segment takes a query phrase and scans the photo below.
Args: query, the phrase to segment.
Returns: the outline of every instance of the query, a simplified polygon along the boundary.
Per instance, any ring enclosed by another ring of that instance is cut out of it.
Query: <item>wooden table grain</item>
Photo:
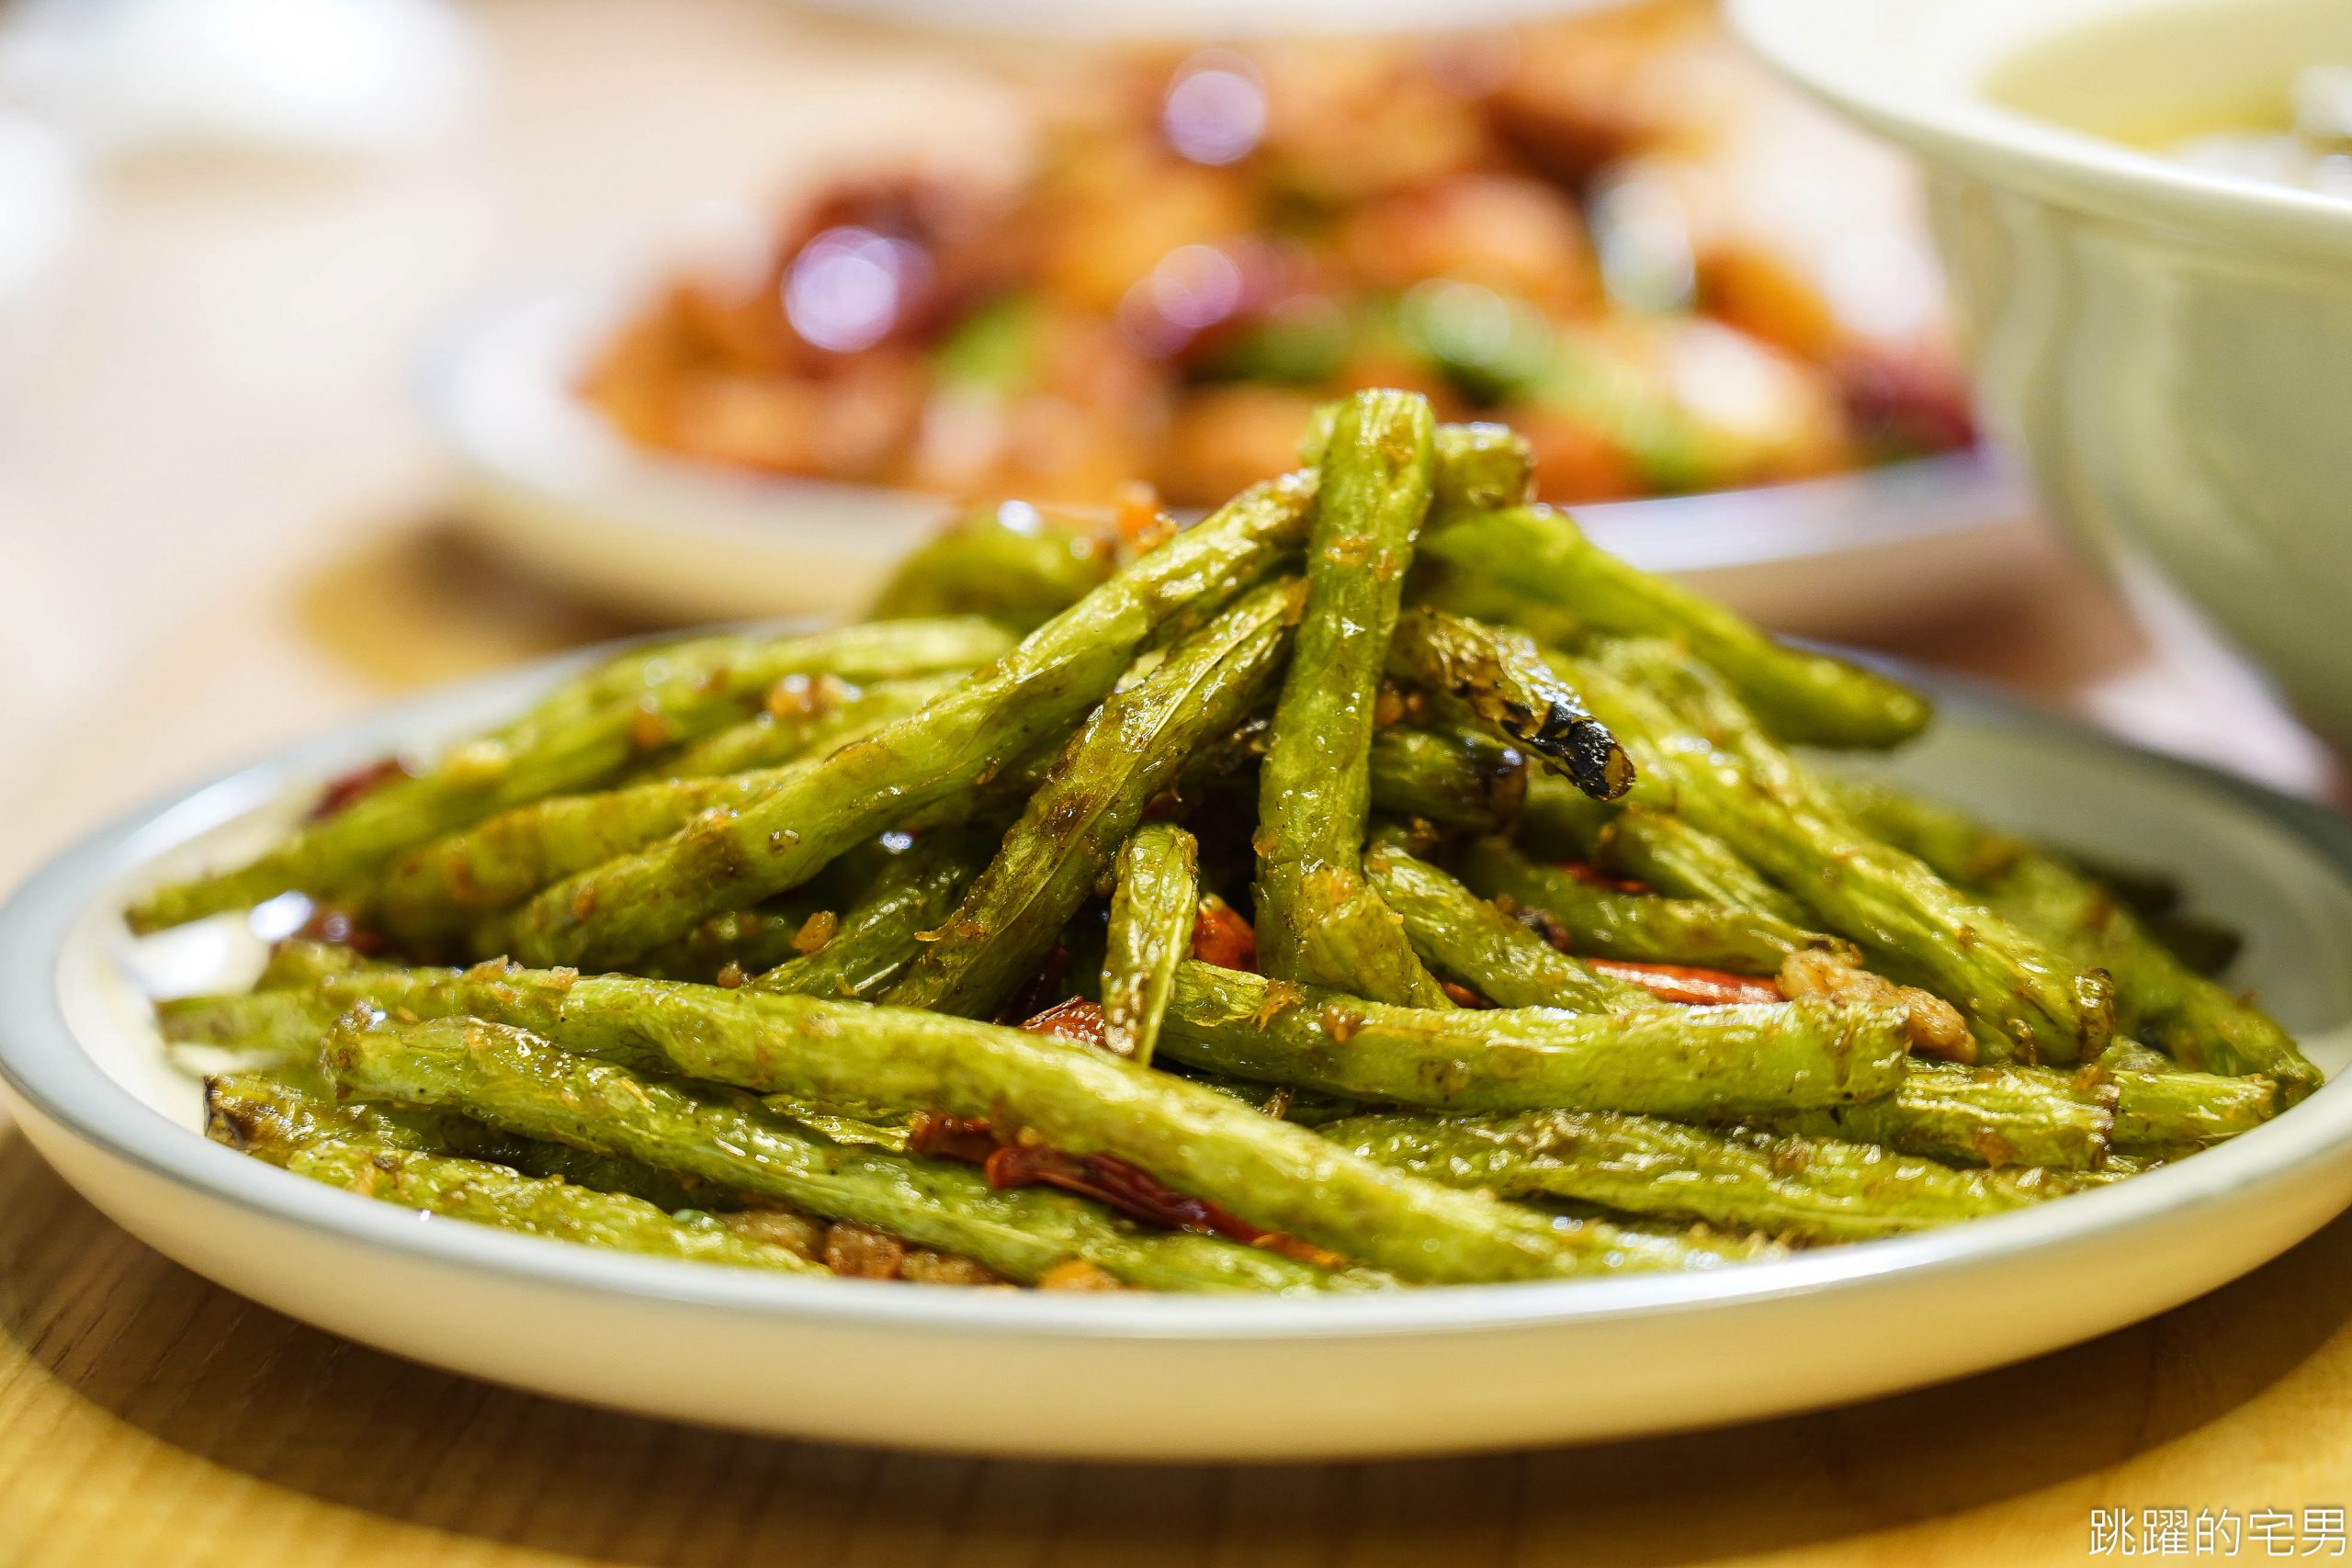
[[[0,1565],[516,1563],[910,1565],[1196,1564],[1250,1568],[1801,1562],[1895,1565],[2063,1562],[2086,1555],[2094,1508],[2286,1509],[2352,1505],[2352,1222],[2339,1223],[2262,1271],[2150,1323],[2017,1368],[1870,1404],[1713,1433],[1535,1453],[1378,1465],[1103,1469],[911,1456],[741,1438],[526,1396],[368,1351],[241,1301],[164,1260],[84,1205],[0,1118]],[[957,54],[730,0],[509,0],[480,8],[502,93],[476,136],[357,172],[175,165],[110,175],[39,332],[0,367],[0,886],[117,808],[408,690],[636,626],[481,557],[437,516],[443,477],[403,403],[403,374],[419,335],[487,278],[628,236],[987,91]],[[2328,764],[2223,671],[2152,650],[2087,575],[2058,570],[2006,602],[1912,631],[1902,649],[2164,740],[2227,741],[2241,764],[2309,790],[2333,787]]]

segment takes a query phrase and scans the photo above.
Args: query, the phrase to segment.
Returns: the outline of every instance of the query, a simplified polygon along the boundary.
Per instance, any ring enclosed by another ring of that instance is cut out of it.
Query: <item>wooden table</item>
[[[1858,1408],[1691,1437],[1457,1461],[1252,1471],[1069,1468],[916,1458],[741,1438],[533,1399],[377,1355],[249,1305],[165,1262],[94,1214],[0,1122],[0,1564],[612,1562],[632,1563],[1405,1565],[1809,1559],[1894,1564],[2068,1562],[2086,1553],[2093,1507],[2286,1508],[2352,1504],[2352,1222],[2338,1224],[2268,1269],[2154,1322],[2024,1366]],[[478,137],[359,173],[214,166],[132,169],[109,181],[40,342],[0,369],[0,699],[12,743],[0,761],[0,886],[80,829],[143,795],[414,687],[630,626],[482,559],[435,519],[440,474],[404,403],[402,376],[421,331],[484,280],[579,245],[608,247],[701,201],[758,189],[789,164],[978,92],[955,59],[756,6],[522,0],[482,10],[503,94]],[[2100,587],[2061,571],[2013,602],[1914,633],[1904,649],[2155,733],[2184,705],[2209,715],[2233,676],[2155,660]],[[2314,788],[2328,776],[2292,728],[2249,707],[2230,734],[2251,766]]]

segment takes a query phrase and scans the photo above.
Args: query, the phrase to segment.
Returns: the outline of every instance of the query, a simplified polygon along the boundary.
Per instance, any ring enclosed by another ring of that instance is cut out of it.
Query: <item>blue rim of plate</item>
[[[1704,1271],[1416,1289],[1389,1294],[1241,1297],[911,1291],[889,1282],[805,1279],[616,1254],[462,1224],[419,1227],[411,1213],[304,1179],[217,1145],[138,1100],[79,1045],[62,1010],[57,979],[67,935],[158,853],[281,796],[289,786],[379,754],[398,738],[435,729],[435,716],[512,702],[604,650],[592,649],[429,694],[128,812],[46,863],[0,908],[0,1086],[42,1119],[145,1172],[332,1242],[359,1242],[441,1266],[714,1312],[1013,1336],[1216,1341],[1465,1333],[1605,1322],[1636,1314],[1696,1314],[1967,1269],[1989,1253],[2007,1259],[2062,1250],[2085,1237],[2262,1188],[2291,1185],[2301,1164],[2352,1137],[2352,1092],[2330,1087],[2268,1124],[2186,1163],[2043,1205],[1943,1229]],[[1966,682],[1902,671],[1952,713],[2163,773],[2268,818],[2352,883],[2352,820],[2199,764],[2160,755],[2014,704]]]

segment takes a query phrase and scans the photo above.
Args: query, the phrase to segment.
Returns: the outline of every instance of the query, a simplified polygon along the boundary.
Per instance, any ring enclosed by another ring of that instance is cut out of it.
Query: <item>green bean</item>
[[[2067,960],[1939,877],[1921,861],[1877,840],[1849,818],[1814,775],[1762,734],[1746,712],[1712,677],[1661,643],[1616,642],[1571,666],[1581,686],[1636,752],[1637,763],[1660,767],[1673,778],[1682,813],[1805,904],[1829,930],[1860,942],[1877,965],[1961,1007],[1984,1046],[1996,1055],[2069,1063],[2103,1046],[2112,1029],[2111,986],[2104,973]],[[1657,741],[1693,730],[1708,739],[1706,749]]]
[[[1486,423],[1438,423],[1432,434],[1432,511],[1488,510],[1522,504],[1533,500],[1534,468],[1532,449],[1525,438],[1507,426]],[[1300,461],[1311,467],[1321,467],[1344,402],[1335,401],[1318,406],[1311,415],[1300,446]]]
[[[2042,851],[2113,895],[2137,918],[2148,935],[2193,973],[2211,978],[2220,976],[2234,963],[2244,948],[2243,933],[2229,924],[2182,907],[2182,890],[2176,879],[2141,867],[2126,866],[2075,850],[2046,849]]]
[[[304,828],[245,866],[155,888],[134,902],[128,916],[135,930],[150,931],[256,903],[288,890],[331,895],[367,878],[400,851],[514,807],[595,784],[647,750],[707,731],[739,715],[745,701],[788,674],[829,671],[848,679],[883,678],[981,663],[1004,649],[1005,633],[987,622],[974,620],[874,623],[791,638],[736,638],[730,660],[698,662],[684,672],[650,655],[631,656],[644,684],[618,683],[607,698],[584,704],[569,694],[492,734],[452,747],[428,768],[372,787],[333,815]]]
[[[155,1004],[156,1021],[168,1043],[243,1048],[255,1054],[296,1059],[314,1051],[319,1039],[341,1010],[327,998],[335,988],[363,975],[388,990],[409,989],[415,971],[389,969],[369,975],[366,972],[323,977],[312,986],[242,993],[203,995],[161,1000]]]
[[[1523,753],[1471,729],[1430,729],[1394,724],[1374,729],[1369,754],[1371,805],[1375,811],[1404,819],[1420,818],[1438,825],[1497,830],[1509,827],[1518,815],[1531,774]],[[1196,802],[1225,783],[1253,773],[1261,762],[1267,725],[1262,719],[1250,721],[1196,755],[1175,793],[1182,802]],[[1254,807],[1254,776],[1250,803]]]
[[[1904,1080],[1905,1014],[1900,1007],[1841,1005],[1809,998],[1793,1003],[1690,1009],[1667,1006],[1589,1015],[1535,1008],[1444,1012],[1394,1007],[1188,961],[1181,966],[1160,1046],[1162,1055],[1203,1069],[1368,1100],[1462,1111],[1556,1108],[1630,1111],[1680,1118],[1723,1120],[1866,1100],[1893,1093]]]
[[[1419,606],[1400,615],[1386,656],[1389,673],[1463,700],[1478,717],[1568,778],[1583,793],[1604,801],[1623,795],[1634,783],[1634,767],[1607,728],[1592,716],[1577,693],[1559,679],[1527,636]]]
[[[1447,1191],[1340,1155],[1306,1130],[1272,1119],[1212,1090],[1072,1042],[936,1013],[639,980],[514,970],[493,973],[486,964],[449,984],[423,985],[396,1003],[416,1016],[469,1017],[553,1035],[569,1047],[619,1065],[650,1056],[685,1076],[826,1103],[858,1100],[990,1120],[1001,1134],[1028,1131],[1073,1156],[1114,1156],[1258,1227],[1284,1233],[1408,1279],[1439,1281],[1552,1277],[1632,1268],[1709,1266],[1722,1255],[1557,1223]],[[751,1182],[638,1150],[618,1150],[760,1192]],[[1023,1276],[976,1247],[912,1238],[966,1252],[1016,1278]],[[819,1213],[823,1209],[781,1191],[774,1193]],[[581,1139],[517,1124],[536,1135]],[[505,1125],[478,1107],[469,1113]]]
[[[420,953],[445,950],[458,932],[481,927],[486,918],[513,908],[550,884],[672,836],[703,811],[736,811],[800,780],[821,765],[823,751],[860,740],[922,705],[902,701],[914,687],[926,702],[943,688],[910,681],[894,684],[888,704],[845,703],[802,729],[807,744],[820,755],[718,776],[698,776],[691,771],[602,793],[557,796],[508,811],[410,852],[391,864],[373,899],[373,912],[390,931]]]
[[[2137,1153],[2202,1146],[2245,1134],[2275,1114],[2279,1098],[2272,1080],[2183,1071],[2168,1064],[2166,1072],[2109,1067],[2104,1056],[2100,1067],[2075,1075],[2044,1068],[1917,1066],[1895,1102],[1840,1109],[1834,1118],[1842,1134],[1954,1161],[1992,1165],[2097,1165],[2107,1149]]]
[[[884,682],[862,689],[844,687],[824,676],[809,682],[795,676],[780,683],[760,713],[713,733],[657,761],[646,773],[667,778],[707,777],[781,765],[826,747],[836,746],[877,725],[915,713],[959,683],[969,671],[958,670],[928,676]]]
[[[186,998],[158,1003],[157,1018],[167,1042],[210,1044],[248,1039],[315,1058],[321,1039],[356,1007],[405,1020],[476,1017],[560,1035],[565,1045],[641,1071],[669,1071],[668,1057],[644,1043],[640,1030],[582,1004],[583,978],[571,970],[527,970],[503,961],[489,961],[468,969],[428,967],[358,972],[327,978],[310,990]],[[607,976],[599,978],[695,993],[739,994],[720,987]],[[593,987],[583,995],[594,1001],[604,994]]]
[[[1849,773],[1825,772],[1818,780],[1830,797],[1858,823],[1925,863],[1939,875],[1966,889],[1980,890],[2035,852],[2024,838],[1981,827],[1958,812],[1904,793],[1884,783]]]
[[[1177,964],[1191,953],[1199,908],[1198,845],[1192,834],[1170,823],[1157,822],[1141,826],[1121,849],[1110,909],[1102,986],[1103,1044],[1114,1053],[1148,1066],[1153,1058]]]
[[[1160,1289],[1277,1291],[1359,1287],[1375,1280],[1324,1270],[1270,1251],[1198,1235],[1148,1232],[1080,1200],[1040,1187],[995,1191],[977,1168],[833,1142],[731,1091],[651,1077],[556,1048],[523,1030],[453,1018],[410,1026],[339,1024],[326,1049],[325,1063],[336,1080],[362,1093],[453,1108],[508,1130],[687,1172],[711,1182],[975,1258],[1013,1280],[1033,1283],[1061,1263],[1081,1258],[1131,1284]],[[767,997],[771,1008],[802,1000]]]
[[[1503,839],[1490,836],[1468,843],[1462,854],[1462,878],[1482,897],[1509,899],[1548,919],[1574,952],[1605,957],[1688,964],[1758,976],[1775,976],[1792,953],[1840,946],[1834,938],[1804,930],[1773,917],[1722,905],[1620,891],[1591,883],[1568,871],[1531,862]]]
[[[978,505],[903,558],[867,612],[868,618],[977,614],[1027,632],[1069,607],[1108,577],[1114,564],[1113,552],[1097,530],[1050,515],[1022,501]]]
[[[576,1187],[560,1179],[532,1179],[494,1164],[362,1142],[333,1140],[301,1146],[290,1155],[286,1167],[299,1175],[404,1207],[550,1239],[655,1257],[813,1275],[830,1272],[786,1247],[738,1233],[711,1214],[690,1211],[672,1214],[639,1198]]]
[[[2181,1070],[2168,1061],[2162,1071],[2109,1068],[2105,1074],[2116,1091],[2113,1141],[2117,1149],[2136,1152],[2204,1146],[2247,1133],[2277,1114],[2282,1098],[2276,1081],[2259,1076],[2232,1077]]]
[[[271,1071],[244,1071],[211,1076],[204,1080],[205,1134],[212,1141],[281,1166],[294,1148],[327,1138],[359,1138],[392,1146],[432,1151],[447,1150],[450,1139],[442,1117],[433,1112],[356,1102],[338,1105],[312,1065]]]
[[[1433,441],[1432,508],[1483,510],[1528,503],[1534,496],[1534,465],[1532,450],[1527,439],[1507,426],[1487,423],[1450,423],[1438,425]]]
[[[2086,879],[2051,857],[2036,855],[2015,867],[1987,892],[1991,907],[2036,934],[2045,935],[2058,950],[2084,965],[2096,965],[2114,978],[2120,1024],[2190,1069],[2226,1076],[2260,1075],[2273,1079],[2289,1105],[2309,1096],[2322,1082],[2322,1074],[2281,1027],[2260,1009],[2185,965],[2125,909]]]
[[[2080,964],[2098,967],[2113,978],[2119,1025],[2192,1070],[2225,1076],[2262,1075],[2275,1082],[2285,1103],[2293,1104],[2318,1088],[2322,1074],[2268,1014],[2189,968],[2155,939],[2121,901],[2066,862],[2019,839],[1979,827],[1960,814],[1882,786],[1841,780],[1838,794],[1868,825],[1916,853],[1975,880],[1991,908]]]
[[[1858,1104],[1760,1119],[1779,1130],[1877,1145],[1959,1165],[2049,1167],[2087,1171],[2103,1165],[2113,1144],[2115,1090],[2109,1086],[2077,1089],[2064,1075],[2035,1069],[1916,1063],[1894,1096]]]
[[[413,952],[439,953],[490,915],[513,908],[552,882],[666,838],[707,808],[734,809],[757,799],[811,763],[803,762],[731,775],[653,781],[598,794],[560,795],[514,808],[409,852],[390,867],[374,897],[374,913],[385,929]]]
[[[1372,739],[1369,756],[1371,806],[1388,816],[1426,820],[1439,826],[1469,828],[1490,831],[1507,829],[1516,818],[1529,786],[1530,773],[1524,756],[1515,749],[1466,730],[1434,730],[1392,726],[1376,729]]]
[[[1280,580],[1251,591],[1212,624],[1172,649],[1148,674],[1110,695],[1057,760],[992,860],[886,998],[893,1004],[978,1017],[991,1013],[1045,959],[1065,924],[1109,872],[1113,859],[1152,800],[1175,782],[1197,747],[1238,725],[1276,680],[1299,598],[1296,580]]]
[[[1366,1113],[1375,1108],[1361,1100],[1294,1089],[1200,1070],[1163,1058],[1159,1066],[1172,1075],[1248,1105],[1262,1113],[1304,1127],[1317,1128],[1328,1122]]]
[[[1961,1170],[1872,1145],[1826,1139],[1715,1133],[1654,1118],[1598,1111],[1546,1111],[1464,1118],[1405,1114],[1367,1115],[1323,1124],[1321,1134],[1354,1153],[1452,1186],[1487,1190],[1506,1198],[1549,1197],[1598,1204],[1607,1209],[1815,1242],[1856,1241],[1926,1229],[2017,1209],[2077,1190],[2078,1185],[2055,1170],[2036,1168],[2015,1171]]]
[[[527,1177],[557,1179],[594,1190],[626,1194],[667,1211],[705,1207],[734,1197],[704,1182],[628,1160],[498,1131],[454,1111],[355,1100],[339,1103],[317,1066],[315,1037],[309,1064],[274,1073],[244,1072],[206,1079],[206,1131],[213,1140],[281,1166],[301,1146],[334,1139],[491,1162]]]
[[[1853,664],[1779,643],[1735,614],[1667,579],[1641,570],[1591,546],[1565,513],[1534,504],[1443,518],[1423,544],[1427,554],[1458,568],[1483,573],[1560,606],[1603,631],[1675,638],[1723,676],[1777,738],[1791,743],[1883,748],[1908,739],[1924,728],[1931,714],[1928,705],[1908,689]]]
[[[1261,769],[1256,925],[1261,963],[1278,977],[1348,982],[1384,1000],[1447,1006],[1442,990],[1419,963],[1393,917],[1363,882],[1360,862],[1370,797],[1369,759],[1381,668],[1397,615],[1403,581],[1430,492],[1432,419],[1427,400],[1410,394],[1373,392],[1349,399],[1337,415],[1323,459],[1324,476],[1310,542],[1306,602]]]
[[[328,976],[370,966],[373,962],[352,947],[297,936],[276,942],[254,986],[255,990],[289,989],[309,987]]]
[[[1406,932],[1424,962],[1502,1008],[1545,1007],[1592,1012],[1651,1007],[1654,1001],[1645,991],[1591,971],[1442,872],[1383,838],[1367,853],[1365,866],[1373,886],[1404,923]]]
[[[820,947],[757,976],[750,984],[752,990],[872,999],[906,971],[922,951],[925,938],[949,918],[962,894],[989,860],[1000,836],[992,826],[963,825],[931,830],[888,862],[842,918],[832,936]]]
[[[1903,1086],[1904,1008],[1806,999],[1786,1005],[1684,1009],[1662,1005],[1598,1017],[1532,1008],[1456,1013],[1395,1008],[1187,961],[1181,963],[1159,1054],[1200,1069],[1316,1089],[1354,1099],[1463,1109],[1598,1108],[1723,1119],[1885,1096]],[[277,993],[168,1004],[162,1020],[171,1039],[251,1034],[277,1010],[293,1039],[317,1039],[317,1020],[362,1005],[406,1018],[477,1017],[544,1033],[571,1049],[642,1069],[673,1070],[814,1100],[929,1108],[986,1117],[1003,1111],[985,1086],[956,1089],[967,1097],[948,1105],[888,1085],[935,1059],[963,1060],[971,1073],[1003,1056],[1007,1072],[1052,1074],[1029,1055],[1061,1043],[933,1014],[671,983],[483,964],[469,970],[393,971],[334,978],[309,996]],[[1135,1097],[1114,1085],[1103,1107],[1073,1111],[1057,1097],[1079,1087],[1065,1052],[1055,1094],[1035,1114],[1057,1142],[1095,1135],[1100,1124],[1081,1120]],[[868,1053],[884,1057],[869,1080],[850,1064]],[[1148,1164],[1125,1146],[1107,1150]]]
[[[1558,775],[1538,771],[1530,777],[1519,818],[1511,829],[1520,843],[1539,859],[1555,862],[1595,861],[1606,829],[1623,807],[1623,804],[1595,801]],[[1652,782],[1646,773],[1637,781],[1644,786]]]
[[[803,889],[753,908],[713,917],[687,935],[639,957],[639,970],[652,977],[711,983],[730,970],[741,976],[761,974],[797,956],[811,918],[827,913],[823,901]]]
[[[516,913],[503,945],[535,962],[623,962],[730,908],[742,908],[795,885],[849,845],[992,778],[1102,698],[1154,632],[1171,638],[1196,629],[1276,566],[1303,536],[1315,487],[1311,476],[1291,476],[1248,490],[1216,515],[1140,558],[1023,639],[1018,648],[921,712],[830,755],[808,774],[735,813],[702,817],[672,838],[546,889]]]
[[[2180,1066],[2170,1057],[2126,1036],[2117,1036],[2101,1053],[2098,1060],[2099,1066],[2111,1072],[2121,1071],[2149,1073],[2178,1072]]]
[[[1537,597],[1486,573],[1459,568],[1430,555],[1420,558],[1408,586],[1408,602],[1524,632],[1544,647],[1573,647],[1590,631],[1587,624],[1551,600]],[[1454,514],[1453,509],[1433,505],[1433,514],[1440,523]]]
[[[1807,917],[1801,905],[1767,880],[1720,839],[1696,829],[1677,815],[1634,807],[1620,813],[1604,826],[1592,856],[1599,865],[1613,874],[1646,884],[1666,896],[1722,905],[1801,926]]]
[[[810,665],[790,654],[797,637],[780,637],[763,630],[721,632],[635,645],[588,671],[541,703],[534,712],[542,717],[577,714],[617,701],[639,705],[649,694],[684,684],[736,683],[740,669],[756,668],[775,672],[741,686],[747,693],[819,670],[856,684],[970,668],[1003,652],[1012,640],[1001,628],[982,626],[973,616],[905,621],[868,621],[820,635],[832,637],[866,630],[879,635],[871,646],[851,645],[842,657]]]

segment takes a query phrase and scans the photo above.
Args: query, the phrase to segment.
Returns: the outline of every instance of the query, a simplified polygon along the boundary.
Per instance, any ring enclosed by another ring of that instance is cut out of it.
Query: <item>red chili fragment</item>
[[[1202,898],[1193,935],[1192,957],[1201,962],[1229,969],[1255,972],[1257,957],[1254,931],[1246,919],[1213,893]]]
[[[1000,1190],[1042,1184],[1091,1198],[1132,1218],[1163,1227],[1220,1236],[1265,1248],[1318,1267],[1342,1268],[1344,1258],[1283,1233],[1257,1227],[1211,1201],[1184,1196],[1129,1162],[1111,1155],[1077,1156],[1041,1144],[1003,1142],[988,1121],[922,1111],[909,1120],[909,1147],[913,1153],[981,1166],[990,1187]]]
[[[989,1123],[982,1119],[954,1117],[933,1111],[921,1111],[909,1118],[909,1149],[915,1154],[983,1166],[999,1146]]]
[[[1777,982],[1695,966],[1595,958],[1585,960],[1593,970],[1645,989],[1662,1000],[1696,1007],[1781,1002],[1788,999]]]
[[[1456,1004],[1464,1008],[1476,1010],[1490,1008],[1493,1004],[1470,988],[1452,981],[1440,981],[1441,987]]]
[[[1615,877],[1602,871],[1588,861],[1569,860],[1557,863],[1559,868],[1579,882],[1591,886],[1630,894],[1647,894],[1653,891],[1651,885],[1636,880]]]
[[[1023,1031],[1063,1038],[1100,1048],[1105,1048],[1103,1014],[1100,1004],[1083,998],[1072,998],[1030,1018],[1019,1025]]]
[[[1041,1183],[1089,1197],[1137,1220],[1169,1228],[1221,1236],[1272,1250],[1320,1267],[1336,1268],[1345,1263],[1339,1256],[1286,1235],[1255,1226],[1210,1201],[1181,1194],[1134,1165],[1111,1155],[1074,1156],[1049,1147],[1006,1144],[994,1150],[983,1167],[989,1185],[997,1190]]]
[[[327,782],[308,815],[308,820],[315,823],[336,816],[365,795],[394,779],[407,775],[398,757],[388,757],[341,774]]]

